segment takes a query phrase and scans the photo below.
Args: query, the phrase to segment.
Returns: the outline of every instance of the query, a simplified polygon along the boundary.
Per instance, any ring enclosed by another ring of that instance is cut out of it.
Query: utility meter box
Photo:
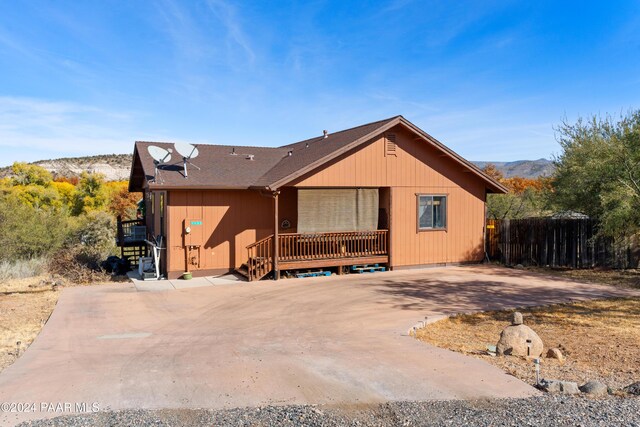
[[[200,246],[204,245],[204,238],[203,221],[200,219],[188,218],[183,221],[183,226],[184,246]]]

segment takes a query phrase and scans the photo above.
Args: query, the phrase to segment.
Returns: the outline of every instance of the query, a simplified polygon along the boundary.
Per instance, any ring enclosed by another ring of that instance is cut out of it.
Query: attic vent
[[[390,155],[397,156],[396,151],[397,148],[396,143],[396,134],[394,133],[385,133],[385,155],[388,156]]]

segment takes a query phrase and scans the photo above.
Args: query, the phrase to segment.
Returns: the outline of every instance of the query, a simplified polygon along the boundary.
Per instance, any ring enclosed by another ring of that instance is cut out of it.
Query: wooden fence
[[[497,261],[507,265],[531,265],[557,267],[586,268],[600,267],[623,268],[636,268],[640,259],[638,251],[630,246],[623,246],[610,239],[596,238],[597,225],[595,221],[590,219],[571,219],[531,218],[515,220],[488,220],[486,230],[486,253],[490,260]]]

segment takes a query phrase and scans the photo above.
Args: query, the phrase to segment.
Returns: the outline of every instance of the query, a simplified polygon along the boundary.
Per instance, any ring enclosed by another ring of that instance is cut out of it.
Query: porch
[[[388,230],[381,230],[340,232],[288,233],[268,236],[252,244],[247,247],[247,261],[237,271],[246,277],[249,281],[258,280],[273,272],[275,280],[279,278],[281,271],[288,270],[335,267],[339,267],[338,274],[342,274],[342,267],[359,264],[389,264]]]

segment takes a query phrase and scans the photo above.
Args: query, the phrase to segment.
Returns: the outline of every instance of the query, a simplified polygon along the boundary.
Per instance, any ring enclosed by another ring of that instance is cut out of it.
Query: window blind
[[[346,231],[376,230],[378,222],[379,197],[377,189],[298,189],[298,224],[297,228],[299,233]]]

